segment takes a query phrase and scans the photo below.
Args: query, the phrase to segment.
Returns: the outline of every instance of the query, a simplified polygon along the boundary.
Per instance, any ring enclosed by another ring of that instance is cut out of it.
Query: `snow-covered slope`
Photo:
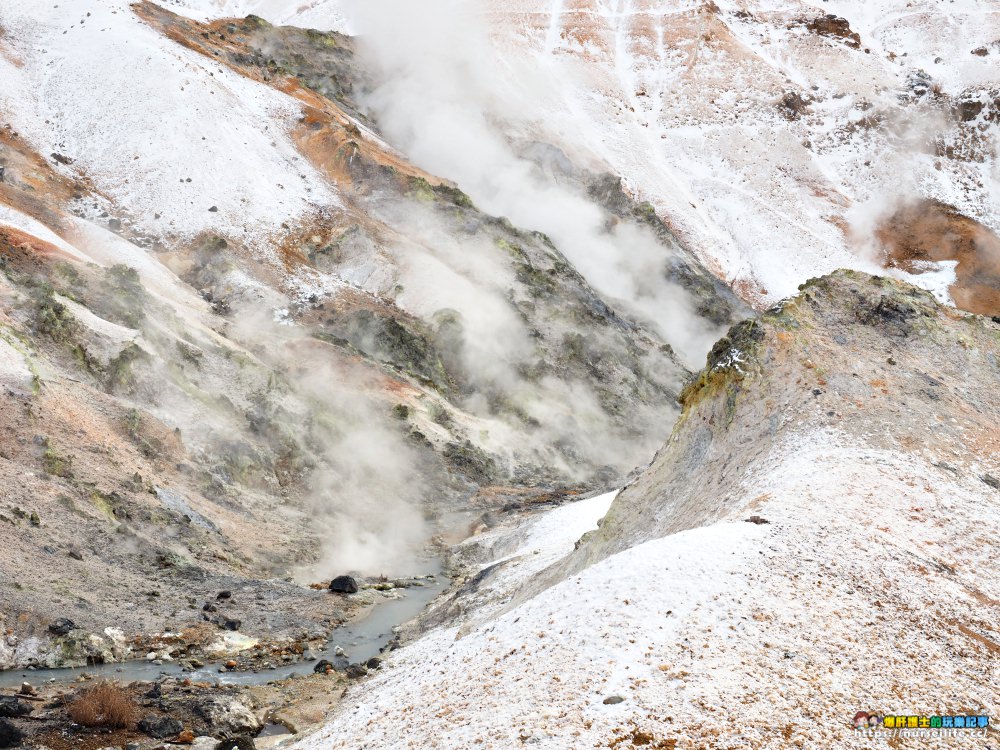
[[[6,120],[43,154],[55,153],[68,163],[57,166],[66,176],[87,179],[114,204],[111,210],[146,234],[172,241],[189,239],[203,232],[225,235],[259,249],[282,231],[282,224],[295,225],[311,213],[339,205],[335,190],[294,147],[288,132],[302,109],[295,100],[180,46],[144,24],[124,0],[103,2],[84,0],[71,8],[13,1],[0,3],[0,18],[5,32],[0,67],[0,101]],[[98,218],[104,209],[84,204],[78,208]]]
[[[950,203],[996,230],[1000,228],[995,125],[987,121],[989,107],[968,122],[957,122],[951,110],[957,100],[988,103],[997,98],[1000,13],[994,4],[972,0],[956,2],[710,2],[622,0],[617,2],[546,3],[516,0],[494,15],[500,45],[513,57],[530,56],[522,72],[543,71],[560,81],[532,104],[526,122],[574,152],[594,153],[644,199],[649,200],[693,248],[730,280],[770,302],[788,295],[807,277],[843,266],[865,268],[873,220],[898,202],[925,195]],[[836,14],[850,23],[849,28],[823,26],[826,14]],[[946,154],[947,146],[971,140],[978,144],[974,154],[959,147]]]

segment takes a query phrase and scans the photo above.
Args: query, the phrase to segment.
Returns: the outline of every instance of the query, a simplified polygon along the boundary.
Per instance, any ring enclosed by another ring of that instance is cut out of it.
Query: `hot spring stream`
[[[0,672],[0,688],[19,687],[24,680],[37,685],[52,681],[65,682],[75,680],[82,673],[124,681],[154,680],[162,676],[184,676],[195,681],[214,682],[224,684],[261,684],[311,672],[315,662],[303,661],[294,664],[280,665],[273,669],[246,672],[234,671],[219,672],[218,663],[185,673],[180,664],[167,662],[159,665],[142,659],[123,662],[73,668],[43,669],[20,669]],[[325,650],[316,653],[318,659],[333,660],[335,650],[339,645],[346,652],[351,662],[363,662],[380,653],[380,649],[392,638],[393,628],[414,618],[443,590],[442,579],[438,577],[424,579],[424,585],[407,587],[403,596],[397,599],[389,599],[376,605],[366,616],[338,627],[331,634]]]

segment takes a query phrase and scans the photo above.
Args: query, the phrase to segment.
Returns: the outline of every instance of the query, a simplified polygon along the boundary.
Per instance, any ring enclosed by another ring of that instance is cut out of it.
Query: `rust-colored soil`
[[[956,305],[961,309],[974,313],[995,316],[1000,314],[1000,237],[984,225],[962,214],[954,207],[939,201],[928,199],[907,205],[899,209],[878,227],[875,234],[885,251],[884,266],[901,268],[914,273],[921,272],[920,261],[958,261],[956,272],[957,280],[950,290]]]

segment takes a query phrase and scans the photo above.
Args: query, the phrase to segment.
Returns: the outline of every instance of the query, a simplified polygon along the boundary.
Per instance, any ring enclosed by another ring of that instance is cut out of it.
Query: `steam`
[[[235,318],[238,323],[232,332],[237,340],[252,341],[255,349],[281,376],[282,383],[271,398],[277,412],[283,415],[276,428],[286,431],[307,451],[314,468],[309,472],[305,508],[312,531],[320,537],[319,560],[296,571],[300,580],[307,581],[350,570],[367,574],[413,572],[420,567],[420,551],[430,535],[421,509],[427,506],[428,488],[420,472],[420,457],[388,419],[388,405],[379,400],[369,372],[359,372],[330,355],[325,346],[307,337],[300,327],[279,324],[271,312],[288,303],[272,292],[267,300],[248,301]]]
[[[653,323],[689,367],[701,367],[704,355],[720,332],[691,313],[685,291],[663,276],[667,251],[647,228],[622,223],[609,229],[607,213],[583,195],[548,178],[532,162],[515,154],[508,137],[531,138],[539,134],[532,121],[541,108],[538,103],[558,94],[559,81],[544,67],[502,57],[492,44],[486,30],[486,19],[477,3],[441,0],[418,4],[401,0],[367,0],[352,5],[351,17],[361,50],[379,83],[364,102],[373,111],[385,136],[421,168],[455,181],[487,213],[508,217],[515,225],[544,232],[602,296],[621,302],[621,306]]]

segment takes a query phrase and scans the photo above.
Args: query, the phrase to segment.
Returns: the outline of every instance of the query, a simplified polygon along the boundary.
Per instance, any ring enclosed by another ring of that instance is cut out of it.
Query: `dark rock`
[[[327,673],[328,671],[333,669],[333,664],[328,660],[324,659],[319,661],[314,665],[313,672],[319,674]]]
[[[962,122],[968,122],[976,119],[985,107],[984,103],[975,100],[971,101],[963,101],[958,103],[955,108],[955,114]]]
[[[809,107],[810,102],[796,92],[789,92],[781,99],[780,104],[783,116],[790,120],[800,119],[801,115],[807,112]]]
[[[217,612],[217,607],[213,604],[207,601],[203,606],[203,611],[208,612]]]
[[[745,520],[746,522],[751,523],[758,525],[768,524],[771,522],[766,519],[758,515],[753,515],[746,519]]]
[[[160,717],[151,715],[142,719],[138,725],[139,730],[152,737],[158,739],[164,739],[177,736],[183,729],[183,725],[179,720],[169,717]]]
[[[24,737],[23,733],[12,723],[7,719],[0,719],[0,748],[8,748],[19,747]]]
[[[329,586],[329,590],[338,593],[346,593],[350,594],[359,592],[359,586],[357,580],[351,576],[343,575],[337,577],[332,580]]]
[[[60,637],[66,635],[76,627],[74,622],[66,618],[59,618],[49,624],[49,632]]]
[[[378,669],[381,667],[381,659],[373,656],[366,661],[365,664],[366,667],[371,670]]]
[[[989,474],[986,474],[981,477],[982,481],[989,486],[997,490],[1000,490],[1000,479],[998,479]]]
[[[224,600],[232,598],[232,592],[229,590],[221,590],[216,596],[216,600]]]
[[[842,40],[848,46],[855,49],[860,48],[860,36],[852,30],[848,21],[833,14],[828,14],[811,20],[806,25],[807,29],[819,35]]]
[[[256,750],[256,745],[251,737],[244,735],[228,738],[221,741],[216,745],[215,750]]]
[[[208,209],[209,212],[218,212],[218,210],[217,206],[213,206]]]
[[[621,703],[625,700],[623,697],[616,695],[607,697],[603,700],[603,704],[608,705],[613,705]]]
[[[68,555],[72,558],[81,561],[83,560],[83,555],[79,550],[75,549],[70,549]]]
[[[325,659],[321,660],[314,665],[313,672],[321,674],[331,670],[338,672],[344,672],[348,670],[350,663],[346,657],[342,656],[335,656],[332,661]]]
[[[355,664],[349,664],[346,670],[346,673],[349,678],[355,679],[366,676],[368,672],[367,668],[361,664],[353,663]]]
[[[113,231],[119,231],[121,228],[121,221],[116,218],[110,218],[108,222],[109,228]]]
[[[224,618],[222,625],[222,627],[228,630],[233,631],[238,631],[240,628],[242,623],[241,620],[229,618]]]
[[[11,718],[25,716],[31,713],[33,709],[30,705],[14,696],[0,696],[0,717]]]

